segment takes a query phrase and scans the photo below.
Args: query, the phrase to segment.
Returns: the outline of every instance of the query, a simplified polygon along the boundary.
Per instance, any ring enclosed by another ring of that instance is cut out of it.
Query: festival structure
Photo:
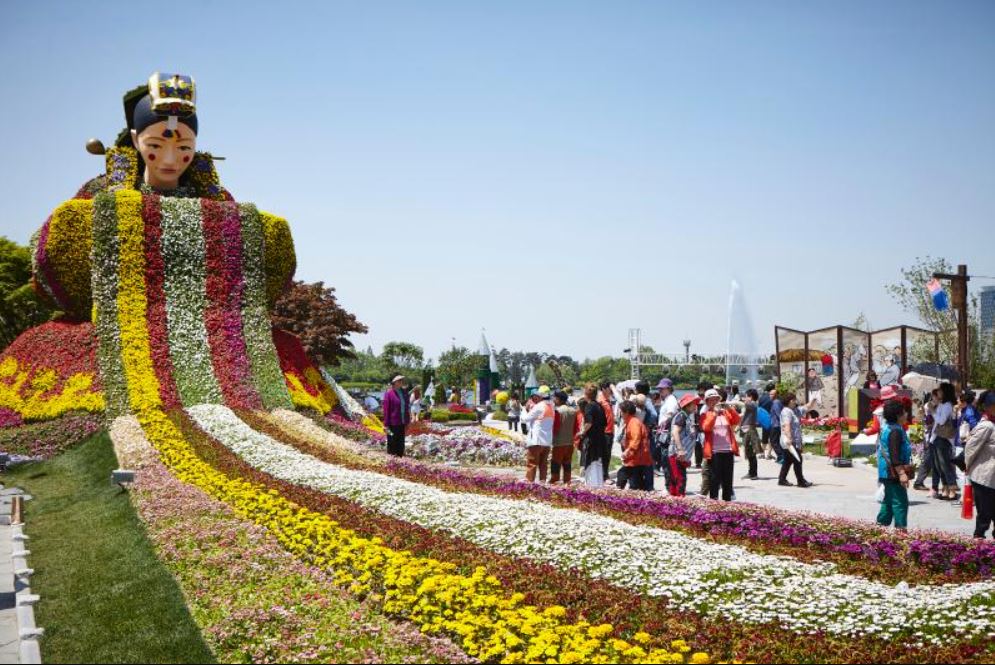
[[[120,464],[136,472],[135,502],[142,519],[154,521],[170,510],[174,524],[149,534],[182,533],[198,547],[207,529],[188,524],[205,514],[231,531],[222,556],[200,559],[195,567],[215,565],[211,575],[176,575],[203,635],[222,662],[245,661],[260,643],[283,649],[272,661],[332,661],[340,654],[309,621],[324,615],[328,589],[364,600],[362,607],[414,625],[410,641],[430,636],[449,646],[437,660],[467,657],[483,662],[709,662],[710,658],[762,662],[878,662],[898,655],[929,662],[990,662],[992,652],[995,545],[930,534],[888,532],[872,525],[749,505],[732,505],[542,484],[381,454],[382,429],[317,370],[294,335],[271,328],[269,312],[295,271],[294,247],[287,221],[234,198],[221,184],[210,152],[197,151],[196,89],[192,77],[159,74],[125,97],[126,130],[105,154],[106,170],[52,212],[33,241],[35,282],[65,313],[60,319],[27,331],[0,355],[0,426],[53,422],[65,429],[74,419],[102,419]],[[240,586],[239,574],[267,575],[281,597],[261,609]],[[299,619],[296,629],[260,637],[269,625],[251,617],[278,615]],[[444,434],[450,450],[480,449],[474,432]],[[497,438],[500,456],[524,458],[524,449],[508,435]],[[205,604],[220,598],[242,604],[238,620]],[[526,391],[538,387],[532,367]]]
[[[950,360],[943,353],[938,333],[911,326],[904,325],[870,332],[844,326],[834,326],[812,331],[802,331],[780,326],[775,327],[776,367],[779,380],[796,384],[804,403],[815,402],[814,408],[824,414],[831,414],[847,421],[850,433],[855,436],[863,423],[869,420],[871,400],[877,396],[877,391],[861,394],[869,373],[873,371],[878,378],[879,388],[901,384],[901,378],[913,370],[942,370]]]

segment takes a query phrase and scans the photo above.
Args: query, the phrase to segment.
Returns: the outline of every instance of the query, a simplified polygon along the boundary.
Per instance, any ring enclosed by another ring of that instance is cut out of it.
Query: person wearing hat
[[[410,420],[410,414],[408,406],[408,397],[403,386],[405,379],[404,375],[396,375],[391,382],[391,386],[384,394],[382,403],[384,423],[389,432],[387,440],[387,450],[389,454],[400,457],[404,457],[405,449],[405,430]]]
[[[686,496],[687,470],[690,466],[698,438],[698,432],[695,417],[700,400],[697,395],[687,394],[682,397],[678,404],[678,411],[671,419],[670,443],[666,461],[669,471],[666,477],[668,491],[671,496]]]
[[[709,491],[710,498],[717,499],[721,490],[723,501],[732,501],[733,490],[734,457],[740,455],[734,429],[740,422],[740,416],[735,409],[725,404],[721,404],[722,396],[717,390],[711,389],[705,392],[706,409],[701,417],[701,428],[705,436],[704,451],[705,459],[710,460],[711,480]]]
[[[551,469],[550,484],[559,483],[562,469],[562,479],[564,484],[570,484],[572,473],[572,461],[576,434],[580,427],[577,409],[568,404],[568,394],[561,390],[555,392],[553,397],[555,408],[553,439],[553,445],[551,453]]]
[[[658,469],[662,471],[665,481],[669,484],[670,465],[669,461],[670,453],[669,449],[671,442],[671,426],[674,417],[680,409],[678,401],[674,394],[674,388],[671,379],[663,377],[657,385],[657,391],[660,396],[661,402],[658,412],[658,424],[655,432],[651,432],[654,442],[654,458]]]
[[[551,393],[549,386],[541,386],[536,393],[531,396],[527,407],[527,411],[522,420],[528,427],[526,481],[535,482],[537,469],[540,482],[546,482],[547,478],[549,457],[553,442],[553,433],[555,418],[555,411],[549,400]]]
[[[978,424],[972,431],[965,447],[965,459],[966,471],[970,479],[977,514],[974,538],[983,539],[995,519],[995,391],[990,390],[983,393],[976,403],[981,413],[981,419]]]

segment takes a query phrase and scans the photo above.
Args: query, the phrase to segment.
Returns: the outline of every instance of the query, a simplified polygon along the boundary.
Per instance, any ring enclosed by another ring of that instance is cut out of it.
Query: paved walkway
[[[877,470],[864,464],[856,464],[851,468],[837,468],[830,465],[825,457],[813,456],[805,458],[803,468],[805,477],[815,485],[805,489],[794,487],[779,487],[777,481],[780,467],[772,460],[759,460],[759,480],[753,481],[741,478],[748,472],[745,459],[738,459],[735,467],[734,484],[737,501],[769,505],[785,509],[810,511],[827,515],[874,521],[880,506],[876,501]],[[927,493],[910,490],[909,528],[934,529],[969,535],[973,534],[974,520],[965,520],[960,517],[961,507],[950,502],[931,499]],[[692,469],[693,477],[689,477],[689,491],[700,487],[700,472]],[[789,476],[789,481],[794,482],[793,471]]]
[[[851,468],[832,467],[826,457],[807,455],[803,467],[806,478],[815,484],[811,488],[782,487],[777,484],[780,467],[772,460],[759,460],[759,481],[743,479],[748,469],[746,460],[738,457],[734,471],[734,487],[737,501],[768,505],[784,509],[809,511],[826,515],[874,522],[880,507],[875,498],[877,486],[877,469],[858,462]],[[909,489],[910,501],[909,528],[932,529],[967,535],[973,534],[974,520],[965,520],[960,517],[961,506],[950,502],[931,499],[927,493]],[[486,471],[508,477],[524,478],[524,468],[502,468],[488,467]],[[688,487],[689,496],[700,488],[700,471],[692,468],[689,472]],[[656,477],[657,490],[665,489],[664,478]],[[622,454],[617,444],[613,452],[617,458]],[[578,482],[575,456],[574,483]],[[789,476],[789,482],[794,482],[793,471]]]

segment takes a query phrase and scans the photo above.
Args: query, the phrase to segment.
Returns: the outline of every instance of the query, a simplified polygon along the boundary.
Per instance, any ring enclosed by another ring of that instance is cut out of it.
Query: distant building
[[[995,334],[995,286],[987,286],[982,289],[980,296],[980,325],[982,338],[990,341]]]

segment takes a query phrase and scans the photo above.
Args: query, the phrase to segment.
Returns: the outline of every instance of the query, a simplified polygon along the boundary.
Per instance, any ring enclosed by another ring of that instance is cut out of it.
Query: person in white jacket
[[[535,482],[537,468],[540,482],[546,482],[547,478],[549,456],[552,447],[555,416],[555,411],[549,399],[551,392],[547,386],[542,386],[536,393],[531,396],[527,407],[527,411],[522,417],[522,422],[528,425],[526,481]]]

